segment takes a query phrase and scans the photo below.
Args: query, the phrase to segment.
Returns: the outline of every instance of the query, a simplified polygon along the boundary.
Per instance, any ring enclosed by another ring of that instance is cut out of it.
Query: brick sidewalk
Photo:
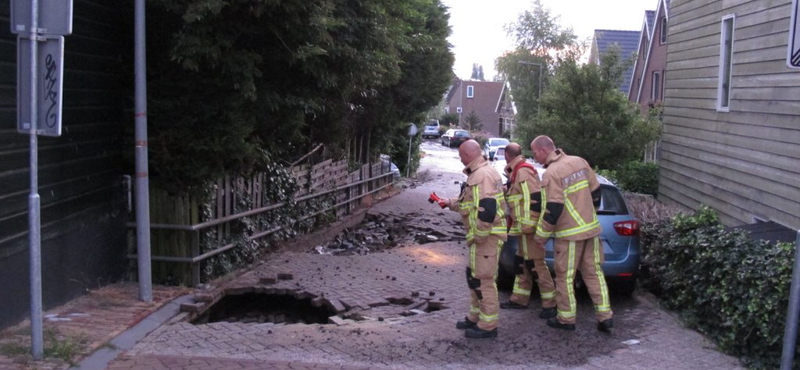
[[[85,295],[56,308],[44,312],[43,329],[46,358],[39,362],[34,361],[30,355],[30,323],[26,321],[0,332],[0,369],[65,369],[93,351],[106,345],[113,338],[136,324],[163,305],[171,300],[188,292],[188,288],[153,286],[153,302],[145,303],[138,300],[138,283],[118,283],[91,291]]]

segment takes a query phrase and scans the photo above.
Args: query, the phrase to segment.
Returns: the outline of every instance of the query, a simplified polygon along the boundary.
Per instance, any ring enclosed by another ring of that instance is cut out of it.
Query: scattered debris
[[[412,213],[403,215],[385,214],[367,214],[361,225],[354,229],[346,229],[329,242],[314,247],[312,252],[329,255],[365,255],[369,253],[409,244],[423,244],[435,242],[456,241],[463,239],[463,229],[458,221],[446,219],[431,219],[429,215]]]
[[[631,339],[629,340],[628,340],[621,342],[622,344],[629,345],[629,346],[632,345],[639,344],[640,342],[640,341],[635,339]]]

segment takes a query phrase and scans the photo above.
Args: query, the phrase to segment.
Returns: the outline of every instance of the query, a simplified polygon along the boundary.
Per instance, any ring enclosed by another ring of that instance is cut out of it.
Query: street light
[[[531,62],[527,61],[518,61],[518,64],[526,65],[530,65],[539,66],[538,87],[537,104],[538,102],[537,111],[537,120],[540,119],[541,97],[541,91],[542,75],[543,65],[540,63]]]

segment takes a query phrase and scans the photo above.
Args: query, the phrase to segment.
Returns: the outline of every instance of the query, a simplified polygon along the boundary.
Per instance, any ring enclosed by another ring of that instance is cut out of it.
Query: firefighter
[[[554,237],[557,316],[549,319],[546,325],[559,329],[574,330],[577,310],[574,292],[574,281],[576,269],[580,272],[595,307],[598,330],[608,332],[613,327],[612,312],[605,278],[601,268],[605,258],[599,240],[601,228],[595,212],[600,203],[600,187],[594,172],[585,160],[579,157],[566,155],[561,148],[557,150],[551,138],[539,135],[531,144],[531,149],[537,162],[544,164],[546,170],[543,176],[541,185],[542,209],[544,213],[539,219],[534,240],[537,248],[544,249],[545,242],[550,238]]]
[[[531,289],[536,280],[542,301],[542,310],[539,314],[540,318],[547,319],[556,316],[555,287],[552,277],[544,259],[545,255],[544,250],[534,247],[534,241],[535,231],[541,209],[540,181],[536,169],[530,164],[526,162],[519,144],[513,143],[506,146],[505,155],[507,164],[504,170],[508,178],[506,196],[506,201],[510,210],[509,215],[510,220],[509,235],[520,236],[514,265],[516,270],[516,275],[512,294],[508,302],[501,303],[500,307],[504,309],[526,309],[530,299]]]
[[[497,272],[500,250],[507,237],[507,228],[504,215],[505,203],[500,175],[484,158],[479,144],[473,140],[468,140],[459,146],[459,157],[465,168],[463,172],[468,176],[458,198],[443,199],[440,204],[460,213],[466,230],[466,239],[469,250],[469,264],[466,269],[467,281],[471,296],[471,304],[468,316],[462,321],[457,322],[456,327],[460,329],[466,329],[465,336],[469,338],[493,338],[497,336],[499,301],[495,280]]]

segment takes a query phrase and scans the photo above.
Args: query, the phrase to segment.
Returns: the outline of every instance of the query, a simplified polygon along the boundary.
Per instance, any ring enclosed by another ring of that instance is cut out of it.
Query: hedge
[[[658,295],[665,306],[678,312],[687,325],[710,337],[727,353],[738,356],[750,369],[774,369],[779,367],[794,255],[794,245],[790,243],[771,244],[765,241],[750,240],[742,230],[731,231],[722,226],[716,213],[708,208],[702,208],[693,215],[679,215],[656,223],[642,225],[643,285]],[[793,369],[800,369],[800,363],[795,361]],[[796,348],[796,359],[800,357]]]

